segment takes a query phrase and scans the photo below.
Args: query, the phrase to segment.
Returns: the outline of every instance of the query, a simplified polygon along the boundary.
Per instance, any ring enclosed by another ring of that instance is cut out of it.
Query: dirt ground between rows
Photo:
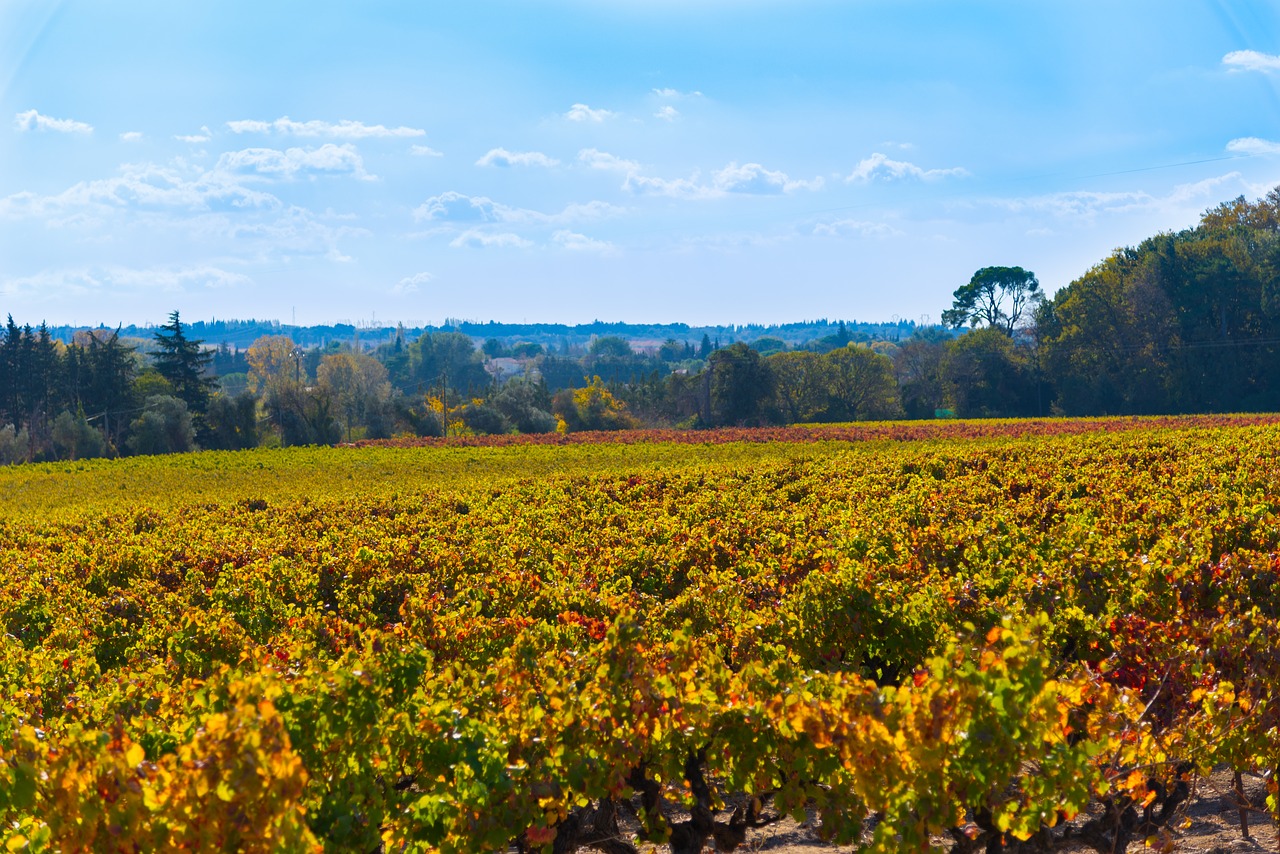
[[[1187,854],[1280,854],[1276,828],[1265,809],[1266,787],[1262,779],[1245,775],[1245,794],[1254,808],[1249,816],[1250,837],[1246,839],[1241,832],[1239,813],[1231,787],[1232,774],[1223,769],[1195,782],[1193,797],[1181,808],[1182,817],[1175,818],[1170,835],[1170,851]],[[829,854],[854,849],[825,844],[818,840],[814,826],[807,822],[801,825],[787,819],[763,829],[750,832],[746,844],[739,851],[779,854]],[[1081,844],[1060,850],[1072,854],[1095,854],[1095,849]],[[1159,847],[1148,847],[1140,841],[1130,845],[1127,852],[1158,851]],[[665,846],[644,846],[641,850],[666,854]],[[945,839],[937,842],[945,850],[951,846]],[[706,852],[714,850],[708,845]]]

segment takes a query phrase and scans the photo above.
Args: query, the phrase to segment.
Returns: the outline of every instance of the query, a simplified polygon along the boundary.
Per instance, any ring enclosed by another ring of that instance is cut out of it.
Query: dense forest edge
[[[442,327],[419,329],[342,325],[306,329],[259,321],[184,322],[176,310],[162,326],[82,329],[17,324],[10,315],[0,340],[0,463],[379,440],[650,429],[688,429],[901,419],[1179,414],[1280,411],[1280,194],[1280,187],[1252,203],[1242,196],[1205,211],[1195,228],[1160,234],[1116,252],[1047,299],[1033,274],[1018,267],[985,267],[957,289],[941,325],[820,321],[774,326],[703,327],[602,323],[581,325],[448,322]]]

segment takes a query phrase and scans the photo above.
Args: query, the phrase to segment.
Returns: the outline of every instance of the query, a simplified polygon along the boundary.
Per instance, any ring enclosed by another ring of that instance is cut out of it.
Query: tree
[[[365,354],[344,352],[324,356],[317,370],[317,382],[322,391],[330,395],[344,417],[348,441],[352,439],[353,423],[359,423],[367,426],[370,418],[378,416],[392,393],[385,366],[373,357]]]
[[[698,358],[705,360],[710,356],[713,351],[713,345],[708,333],[704,333],[698,349]]]
[[[158,327],[153,337],[157,347],[153,357],[157,372],[169,382],[173,389],[173,395],[185,402],[188,410],[199,424],[207,410],[210,396],[217,381],[204,376],[215,355],[201,348],[202,341],[187,338],[177,310],[169,315],[169,323]]]
[[[255,340],[246,353],[246,357],[250,370],[249,386],[251,390],[270,392],[276,385],[291,382],[301,385],[301,354],[298,347],[289,336],[262,336]]]
[[[0,426],[0,465],[8,465],[29,461],[30,438],[27,429],[17,430],[12,423]]]
[[[949,344],[941,368],[948,395],[957,413],[963,417],[1020,417],[1038,415],[1037,387],[1033,357],[1028,347],[1018,345],[1007,335],[995,328],[989,327],[968,332]]]
[[[831,415],[838,420],[863,420],[892,418],[902,413],[892,359],[863,346],[849,345],[830,352],[821,357],[829,366],[828,376],[830,385]]]
[[[156,395],[146,398],[144,413],[131,424],[130,435],[127,445],[131,453],[141,455],[151,455],[192,451],[195,447],[195,433],[190,412],[185,401],[175,396]]]
[[[51,433],[53,449],[58,459],[73,460],[107,456],[107,444],[101,432],[88,423],[82,415],[74,415],[68,411],[63,411],[54,421]]]
[[[969,282],[954,291],[953,307],[942,314],[943,323],[954,328],[968,324],[975,327],[983,323],[1011,337],[1023,316],[1043,299],[1038,280],[1034,274],[1020,267],[986,267],[977,271]]]
[[[597,375],[586,388],[563,391],[555,396],[552,410],[566,423],[568,430],[615,430],[630,429],[638,426],[628,413],[625,402],[617,399]]]
[[[257,401],[251,392],[246,391],[234,397],[229,397],[225,393],[216,395],[211,399],[207,416],[210,438],[210,447],[225,450],[239,450],[257,447],[259,441],[257,407]]]
[[[811,351],[798,350],[787,352],[780,352],[767,357],[767,362],[775,380],[776,405],[787,423],[811,422],[819,419],[828,407],[829,365],[822,357]]]
[[[722,349],[716,349],[708,360],[707,369],[710,373],[710,386],[709,393],[712,423],[718,426],[753,426],[770,421],[770,405],[775,393],[774,378],[768,363],[744,343],[739,342]]]
[[[407,394],[422,392],[438,392],[447,406],[455,404],[460,400],[484,389],[490,384],[490,378],[483,366],[481,356],[475,348],[471,339],[464,334],[456,332],[424,333],[406,348],[409,355],[408,374],[391,374],[391,382]]]
[[[556,419],[551,413],[551,397],[545,386],[527,380],[518,379],[507,382],[492,400],[492,404],[520,433],[552,433],[556,427]]]
[[[1136,413],[1258,410],[1273,411],[1280,406],[1280,222],[1280,191],[1279,187],[1252,204],[1241,197],[1207,210],[1196,227],[1173,233],[1158,234],[1133,247],[1122,248],[1061,290],[1038,311],[1037,331],[1042,368],[1056,390],[1056,407],[1069,414]]]
[[[115,330],[98,330],[77,334],[77,338],[85,343],[80,346],[78,400],[71,401],[92,417],[102,417],[102,431],[108,443],[118,448],[121,444],[127,422],[126,415],[132,413],[136,405],[133,384],[138,371],[135,349],[122,343],[119,328]]]
[[[937,327],[923,327],[916,330],[913,335],[901,343],[893,357],[902,405],[908,418],[932,418],[936,410],[943,407],[944,393],[941,367],[952,335]]]

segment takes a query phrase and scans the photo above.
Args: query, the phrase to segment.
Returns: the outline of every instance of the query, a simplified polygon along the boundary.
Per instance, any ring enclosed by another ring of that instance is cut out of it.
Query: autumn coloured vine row
[[[624,446],[509,449],[480,463],[451,449],[325,451],[349,467],[317,468],[315,450],[163,462],[167,502],[84,497],[56,514],[19,513],[21,501],[42,499],[40,479],[97,477],[99,468],[4,472],[0,484],[13,512],[0,527],[0,831],[9,850],[487,850],[632,852],[651,841],[681,852],[734,848],[782,817],[814,815],[822,838],[874,850],[1049,851],[1076,844],[1107,852],[1144,839],[1172,839],[1194,777],[1221,766],[1270,776],[1272,816],[1279,759],[1280,469],[1274,464],[1280,426],[1198,424],[1107,432],[883,445],[789,443],[657,448],[652,459]],[[396,488],[354,489],[351,466],[401,468]],[[111,472],[122,484],[160,471],[145,460],[117,460]],[[243,494],[197,492],[212,470]],[[312,474],[289,477],[295,453]]]
[[[525,445],[622,444],[650,443],[717,444],[744,442],[806,442],[923,441],[941,439],[1007,438],[1155,429],[1262,425],[1280,423],[1280,416],[1269,414],[1240,414],[1232,415],[1133,416],[1119,417],[911,421],[802,425],[782,427],[725,427],[701,430],[659,429],[499,434],[362,440],[352,443],[351,447],[501,447]]]

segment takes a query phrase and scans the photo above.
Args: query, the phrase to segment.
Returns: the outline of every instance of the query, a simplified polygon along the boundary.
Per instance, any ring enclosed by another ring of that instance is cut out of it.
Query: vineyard
[[[1215,767],[1267,786],[1266,807],[1241,804],[1238,822],[1269,826],[1280,813],[1280,425],[1272,419],[1223,418],[890,426],[696,434],[696,444],[645,434],[616,441],[266,450],[13,467],[0,471],[0,835],[7,851],[162,850],[636,852],[657,844],[676,854],[735,849],[785,817],[808,821],[821,839],[870,851],[1124,851],[1130,845],[1175,848],[1192,787]]]

